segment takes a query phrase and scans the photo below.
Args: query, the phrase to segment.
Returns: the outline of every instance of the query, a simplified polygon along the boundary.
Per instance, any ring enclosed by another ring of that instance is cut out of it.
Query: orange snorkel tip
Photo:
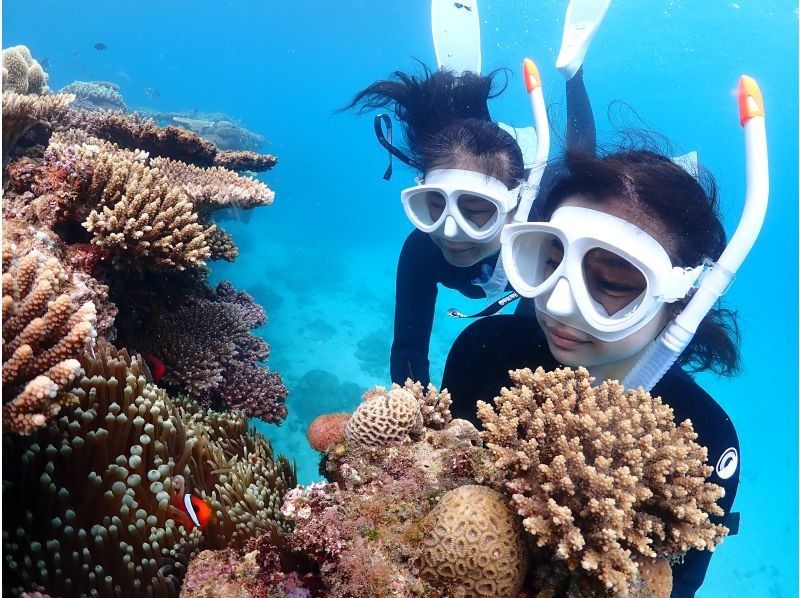
[[[523,74],[527,93],[531,93],[535,89],[541,87],[541,78],[538,69],[532,59],[525,58],[523,62]]]
[[[738,99],[740,124],[744,126],[747,121],[756,116],[764,116],[764,105],[762,95],[759,87],[754,79],[743,74],[740,78],[738,88]]]

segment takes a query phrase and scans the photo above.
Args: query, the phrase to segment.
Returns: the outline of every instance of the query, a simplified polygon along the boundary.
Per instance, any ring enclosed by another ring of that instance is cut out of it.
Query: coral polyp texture
[[[522,586],[529,563],[526,545],[521,522],[502,494],[485,486],[465,485],[448,492],[422,521],[421,528],[425,530],[420,553],[420,575],[448,595],[473,596],[517,596]]]
[[[604,382],[595,388],[586,369],[545,372],[540,368],[535,372],[526,369],[511,372],[515,387],[503,390],[493,406],[479,401],[478,414],[484,425],[483,439],[494,456],[496,466],[508,474],[507,489],[528,533],[532,535],[539,550],[534,556],[538,582],[544,586],[578,584],[582,591],[600,594],[626,592],[638,576],[637,557],[680,556],[690,548],[712,550],[727,533],[727,529],[710,521],[708,516],[724,514],[716,502],[723,494],[723,488],[705,481],[713,469],[706,464],[707,450],[695,442],[696,436],[688,419],[676,426],[671,408],[642,390],[624,390],[616,381]]]
[[[71,383],[82,371],[77,359],[93,347],[96,339],[96,309],[91,301],[82,302],[75,280],[56,258],[47,256],[37,250],[21,255],[14,244],[3,243],[3,325],[2,329],[3,365],[3,430],[27,434],[44,425],[47,421],[58,414],[61,408],[57,393]]]
[[[48,76],[44,71],[38,61],[33,58],[29,49],[23,45],[19,45],[10,48],[4,49],[2,53],[2,63],[3,73],[2,84],[3,90],[23,94],[44,94],[49,91],[46,84]]]
[[[237,549],[262,533],[279,542],[287,527],[279,510],[285,491],[296,483],[294,471],[283,456],[276,459],[265,439],[248,431],[247,420],[240,414],[212,414],[186,399],[175,402],[149,381],[149,373],[142,359],[106,345],[97,348],[97,357],[80,359],[85,375],[66,391],[69,405],[54,421],[30,437],[4,436],[4,585],[13,595],[25,591],[41,591],[64,597],[92,594],[126,596],[155,595],[176,596],[188,561],[202,546]],[[213,519],[201,532],[174,505],[178,487],[201,496],[212,507]]]

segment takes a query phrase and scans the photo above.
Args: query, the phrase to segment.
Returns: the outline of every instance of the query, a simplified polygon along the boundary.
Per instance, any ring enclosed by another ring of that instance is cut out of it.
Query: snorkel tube
[[[763,99],[757,83],[751,77],[743,76],[739,80],[738,95],[740,123],[744,128],[746,160],[746,195],[743,213],[733,237],[715,264],[705,271],[693,296],[684,309],[664,330],[642,356],[622,382],[625,388],[641,387],[649,392],[674,363],[691,341],[701,321],[732,282],[736,272],[750,251],[761,229],[767,208],[769,187],[767,152]]]
[[[523,62],[523,76],[526,88],[530,98],[537,141],[536,152],[533,164],[527,180],[522,186],[520,194],[520,201],[514,217],[514,222],[527,222],[532,205],[537,195],[549,153],[550,142],[549,127],[539,71],[534,62],[526,57]]]

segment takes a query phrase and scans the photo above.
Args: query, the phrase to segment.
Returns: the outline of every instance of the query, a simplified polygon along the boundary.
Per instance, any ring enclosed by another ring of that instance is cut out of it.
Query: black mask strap
[[[404,153],[392,144],[392,122],[390,118],[387,114],[383,113],[375,116],[374,121],[374,128],[376,136],[379,142],[389,153],[389,163],[383,176],[384,180],[390,180],[393,171],[392,156],[396,157],[406,164],[420,170],[422,170],[419,164]],[[383,131],[383,123],[386,127],[386,135]]]

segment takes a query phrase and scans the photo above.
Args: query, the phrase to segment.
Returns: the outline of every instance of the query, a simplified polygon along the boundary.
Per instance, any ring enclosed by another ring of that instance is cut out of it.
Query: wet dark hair
[[[394,80],[379,80],[358,93],[344,110],[359,106],[360,112],[380,108],[390,109],[402,124],[406,145],[405,152],[426,171],[438,168],[461,168],[479,171],[502,181],[510,188],[515,187],[524,176],[522,153],[515,139],[491,120],[488,108],[488,100],[499,95],[506,87],[495,90],[495,80],[500,70],[484,76],[470,72],[457,75],[451,71],[442,70],[433,72],[422,64],[423,74],[417,75],[397,71],[393,74]]]
[[[546,197],[540,198],[534,203],[535,220],[547,221],[565,198],[576,195],[599,204],[615,202],[625,210],[630,209],[630,221],[644,230],[651,231],[659,238],[676,266],[695,267],[708,258],[717,260],[726,246],[726,235],[719,216],[717,188],[712,176],[703,171],[700,182],[669,158],[655,151],[634,149],[621,151],[600,157],[578,152],[567,152],[565,159],[567,173],[556,182]],[[691,373],[709,370],[721,375],[734,376],[740,369],[739,343],[740,339],[735,312],[719,307],[707,313],[690,344],[676,362]],[[674,304],[680,310],[684,304]]]

